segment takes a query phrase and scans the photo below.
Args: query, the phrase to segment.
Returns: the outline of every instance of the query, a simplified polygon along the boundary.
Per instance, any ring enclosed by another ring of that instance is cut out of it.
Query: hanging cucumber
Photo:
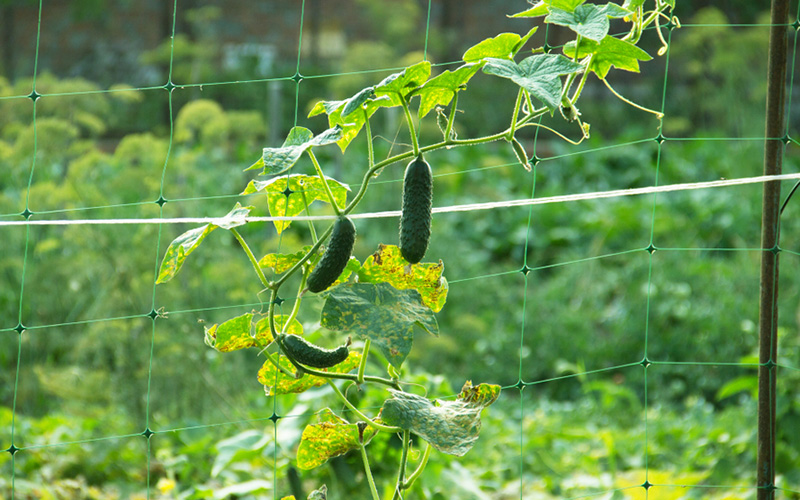
[[[289,356],[299,363],[306,366],[317,368],[328,368],[336,365],[346,360],[349,354],[350,339],[343,345],[335,349],[326,349],[309,342],[302,337],[293,334],[281,336],[282,345]]]
[[[405,171],[402,204],[402,213],[400,223],[400,250],[402,255],[409,263],[414,264],[420,262],[424,256],[428,246],[431,230],[432,188],[433,178],[430,166],[420,154],[416,159],[409,163]]]
[[[356,229],[352,221],[346,217],[340,217],[335,224],[326,250],[322,258],[307,279],[307,289],[314,293],[318,293],[327,289],[334,283],[344,270],[351,256],[356,234]]]

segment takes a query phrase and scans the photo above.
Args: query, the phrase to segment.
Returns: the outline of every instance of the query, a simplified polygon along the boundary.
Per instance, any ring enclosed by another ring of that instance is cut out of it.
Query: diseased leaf
[[[263,268],[270,268],[277,274],[284,273],[301,260],[304,255],[310,250],[311,246],[307,245],[300,250],[294,253],[288,254],[281,254],[273,253],[265,255],[259,262],[259,266]]]
[[[554,54],[537,54],[522,60],[519,64],[509,60],[488,58],[483,68],[483,72],[512,80],[521,87],[527,90],[535,97],[544,103],[553,112],[560,104],[562,86],[560,76],[578,72],[582,70],[583,66],[570,60],[563,56]]]
[[[610,70],[612,66],[622,70],[634,72],[639,72],[639,61],[648,61],[653,58],[646,52],[632,43],[608,35],[600,43],[589,40],[582,40],[579,46],[578,57],[582,58],[594,53],[588,70],[595,72],[599,78],[604,79]],[[575,43],[571,42],[563,48],[564,54],[572,58],[575,53]]]
[[[328,407],[321,411],[319,423],[307,425],[302,434],[300,443],[297,452],[297,465],[300,469],[309,470],[325,463],[328,459],[345,454],[349,451],[360,447],[360,432],[357,424],[352,424],[334,414]],[[378,432],[371,427],[367,427],[363,433],[364,443],[368,442]]]
[[[251,322],[253,317],[253,313],[247,313],[242,315],[228,320],[220,324],[215,324],[210,327],[205,327],[205,344],[221,352],[228,352],[249,347],[256,345],[255,340],[251,334]]]
[[[448,70],[429,80],[419,88],[413,92],[413,95],[419,95],[421,100],[420,105],[419,114],[422,118],[438,105],[444,106],[448,105],[458,91],[466,88],[466,84],[477,72],[482,65],[469,63],[464,65],[452,72]]]
[[[470,48],[463,54],[462,59],[466,62],[477,62],[486,58],[513,59],[516,54],[530,37],[535,33],[538,28],[534,27],[523,37],[515,33],[502,33],[492,38],[488,38],[482,41]]]
[[[341,115],[348,100],[336,101],[322,101],[317,103],[312,109],[308,116],[312,117],[325,112],[328,116],[329,127],[340,127],[343,133],[337,143],[343,153],[350,143],[358,134],[365,123],[366,119],[365,115],[370,118],[380,107],[392,106],[391,101],[387,96],[382,96],[384,97],[367,99],[363,104],[364,112],[358,112],[354,109],[346,118]]]
[[[584,3],[586,0],[541,0],[531,8],[508,17],[516,18],[517,17],[537,17],[545,15],[549,13],[551,8],[557,8],[571,13],[576,7]]]
[[[314,137],[311,131],[303,127],[296,126],[291,129],[282,146],[278,148],[263,148],[262,163],[257,162],[246,170],[257,168],[263,168],[261,175],[275,175],[280,174],[292,168],[306,150],[313,146],[320,146],[334,143],[340,140],[343,132],[341,128],[333,125],[329,129]]]
[[[550,14],[545,18],[545,22],[567,27],[583,37],[598,41],[602,40],[608,33],[610,25],[608,17],[605,12],[605,10],[594,4],[585,4],[577,7],[571,12],[555,8],[550,8]]]
[[[405,273],[407,263],[400,253],[399,248],[394,245],[385,245],[381,244],[376,252],[366,259],[364,263],[358,271],[358,281],[364,283],[374,283],[387,282],[398,290],[409,289],[415,289],[420,293],[423,303],[429,307],[435,312],[439,312],[445,304],[448,291],[448,282],[443,276],[444,266],[442,262],[436,263],[420,263],[412,265],[409,273]]]
[[[260,347],[268,346],[274,339],[270,330],[268,316],[258,320],[255,325],[255,337],[256,345]],[[288,334],[303,335],[303,326],[296,318],[287,324],[288,315],[281,315],[275,314],[275,326],[278,332],[283,332]]]
[[[380,416],[385,423],[412,431],[427,441],[439,451],[458,456],[463,456],[471,449],[478,437],[481,425],[480,416],[482,409],[493,403],[500,391],[500,386],[480,384],[474,387],[468,382],[457,400],[451,401],[436,400],[432,402],[426,398],[405,392],[388,389],[393,397],[385,401]],[[463,400],[462,395],[466,396]]]
[[[320,177],[301,174],[292,174],[263,181],[252,180],[246,187],[242,194],[246,195],[258,192],[265,192],[267,196],[268,207],[270,215],[274,217],[290,217],[298,215],[305,211],[306,206],[317,200],[327,203],[330,202]],[[347,193],[350,189],[348,185],[326,176],[326,181],[338,206],[342,207],[346,205]],[[281,220],[275,220],[274,224],[279,234],[290,225],[291,221]]]
[[[286,375],[277,369],[268,359],[262,366],[258,373],[258,381],[265,386],[265,392],[267,396],[295,393],[301,393],[313,387],[319,387],[327,383],[325,378],[307,374],[298,379]],[[345,361],[333,367],[317,370],[334,373],[347,373],[358,367],[361,357],[361,352],[351,351]],[[279,364],[291,373],[296,370],[286,356],[280,356]]]
[[[350,331],[365,339],[371,339],[372,345],[377,347],[395,368],[399,369],[411,349],[415,326],[438,336],[438,325],[432,310],[423,303],[419,292],[411,289],[399,290],[387,283],[352,283],[338,286],[329,290],[321,315],[321,325],[334,331]]]
[[[212,223],[187,231],[176,238],[171,242],[165,254],[160,267],[156,284],[164,283],[170,280],[178,273],[187,257],[198,248],[207,235],[219,227],[226,229],[237,227],[246,223],[246,218],[253,206],[242,207],[237,201],[235,206],[228,214]]]

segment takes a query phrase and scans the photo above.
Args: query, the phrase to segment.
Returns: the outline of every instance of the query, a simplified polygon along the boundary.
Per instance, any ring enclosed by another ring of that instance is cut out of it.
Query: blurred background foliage
[[[442,337],[419,337],[405,368],[412,390],[440,398],[456,393],[466,379],[512,386],[484,417],[483,433],[474,451],[458,461],[437,453],[413,492],[417,498],[559,498],[611,491],[600,498],[644,498],[642,483],[726,486],[691,490],[697,498],[755,498],[755,368],[761,190],[753,186],[436,215],[428,260],[443,259],[450,289],[447,306],[437,315]],[[260,286],[232,236],[215,231],[173,282],[154,288],[155,271],[167,244],[191,225],[78,225],[4,228],[0,267],[0,448],[20,447],[21,452],[0,454],[0,496],[23,498],[147,498],[181,498],[237,498],[306,493],[325,482],[335,498],[363,497],[365,480],[358,457],[344,455],[313,471],[296,471],[292,459],[303,428],[324,405],[347,414],[328,388],[276,399],[266,398],[255,376],[261,362],[255,352],[217,353],[202,344],[203,327],[263,306]],[[106,85],[81,76],[41,71],[35,85],[49,94],[35,103],[25,98],[0,99],[0,217],[16,221],[27,207],[34,219],[214,216],[225,214],[238,199],[266,215],[264,199],[237,196],[251,176],[243,172],[266,146],[278,145],[294,122],[319,132],[327,123],[304,118],[316,99],[341,99],[380,80],[386,73],[366,70],[398,68],[421,59],[419,31],[427,13],[417,1],[355,1],[366,28],[336,57],[307,56],[303,80],[250,81],[260,58],[242,58],[238,67],[219,68],[222,8],[198,3],[185,13],[186,32],[138,54],[137,63],[157,73],[172,61],[173,92],[128,81]],[[723,8],[713,2],[678,3],[683,28],[672,31],[667,88],[664,93],[664,57],[643,65],[643,75],[619,75],[614,87],[638,102],[658,109],[665,94],[664,142],[658,147],[656,121],[614,99],[592,78],[580,108],[594,135],[579,147],[542,133],[523,136],[525,146],[540,159],[532,175],[521,170],[507,144],[437,151],[429,156],[435,175],[435,205],[440,206],[758,175],[761,167],[765,73],[766,26],[732,26],[766,21],[755,2],[729,1]],[[796,204],[791,203],[782,224],[781,364],[800,368],[797,253],[800,233]],[[457,126],[462,138],[505,128],[514,96],[506,82],[479,75],[464,94]],[[780,370],[778,471],[782,488],[800,490],[798,370]],[[298,250],[309,238],[307,226],[296,225],[279,236],[270,224],[251,224],[241,230],[257,254]],[[364,168],[365,142],[360,138],[343,157],[335,147],[318,151],[327,173],[357,188]],[[380,174],[359,211],[397,210],[403,170],[397,165]],[[355,255],[362,261],[381,244],[397,240],[395,219],[359,220]],[[456,26],[432,26],[427,48],[434,63],[455,60],[469,43]],[[398,114],[386,113],[375,118],[376,156],[385,157],[406,145]],[[401,445],[396,437],[380,436],[369,449],[379,484],[390,484]],[[320,300],[308,296],[299,318],[313,339],[329,346],[340,340],[319,328]],[[357,405],[375,413],[386,396],[380,389],[348,390]],[[0,77],[0,96],[28,96],[33,79]],[[73,8],[74,21],[91,19],[107,2],[94,0]],[[278,56],[273,74],[294,75],[296,61]],[[788,145],[785,171],[798,171],[798,150]],[[687,491],[651,488],[658,498],[681,498]],[[437,140],[436,125],[423,123],[422,142]],[[0,9],[23,8],[27,3],[4,0]],[[653,35],[643,42],[653,55],[659,46]],[[303,161],[296,171],[313,171]],[[19,317],[27,330],[17,334]]]

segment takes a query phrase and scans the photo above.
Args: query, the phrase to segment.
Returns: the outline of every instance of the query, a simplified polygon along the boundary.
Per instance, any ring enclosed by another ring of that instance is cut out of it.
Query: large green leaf
[[[492,38],[485,39],[467,50],[461,58],[466,62],[477,62],[486,58],[513,59],[516,54],[533,34],[539,28],[535,27],[522,37],[515,33],[502,33]]]
[[[448,105],[458,91],[466,88],[466,84],[482,66],[479,64],[468,63],[460,67],[452,72],[448,70],[429,80],[416,90],[412,95],[419,95],[421,100],[419,111],[420,117],[424,117],[429,112],[438,105],[444,106]]]
[[[577,7],[571,12],[555,8],[550,8],[550,14],[545,18],[545,22],[567,27],[583,37],[593,40],[598,41],[602,40],[608,33],[610,25],[608,16],[605,13],[599,6],[592,4],[585,4]]]
[[[312,117],[324,113],[328,115],[328,122],[330,127],[338,127],[343,131],[337,143],[343,153],[352,140],[356,138],[366,121],[367,117],[371,117],[380,107],[392,106],[391,101],[388,97],[372,98],[372,94],[365,97],[365,89],[348,100],[336,101],[320,101],[313,107],[308,116]],[[356,106],[347,106],[362,98],[366,99]],[[348,115],[342,116],[346,108],[350,111]],[[355,112],[358,108],[363,108],[363,112]]]
[[[581,71],[583,66],[570,60],[563,56],[554,54],[538,54],[524,59],[518,64],[510,60],[489,58],[483,68],[485,73],[510,79],[541,101],[553,112],[560,104],[562,86],[560,76]]]
[[[398,247],[394,245],[385,245],[381,244],[376,252],[366,259],[364,263],[358,271],[358,282],[373,283],[387,282],[398,290],[409,289],[415,289],[420,293],[423,303],[429,307],[435,312],[439,312],[445,304],[448,291],[448,282],[443,276],[444,264],[440,261],[436,263],[418,263],[411,266],[407,273],[407,262],[402,256]]]
[[[335,331],[350,331],[366,339],[371,339],[372,345],[377,347],[393,366],[399,369],[411,349],[414,329],[420,328],[434,335],[438,335],[438,325],[432,310],[422,302],[419,292],[413,289],[399,290],[387,283],[353,283],[337,286],[326,293],[327,297],[321,315],[322,326]]]
[[[317,200],[328,203],[330,202],[321,179],[317,176],[313,176],[302,174],[292,174],[285,176],[278,177],[265,181],[252,180],[241,194],[245,195],[260,192],[266,192],[269,212],[272,217],[291,217],[301,214],[312,202]],[[329,187],[338,206],[342,207],[346,206],[347,193],[350,189],[348,185],[331,178],[326,177],[326,182]],[[277,220],[273,222],[278,233],[287,228],[291,221]]]
[[[360,448],[362,440],[366,444],[377,432],[373,427],[365,427],[361,436],[358,424],[352,424],[334,414],[328,407],[321,411],[319,423],[307,425],[302,434],[300,443],[297,452],[297,465],[299,469],[309,470],[324,464],[327,460],[344,454],[353,449]]]
[[[384,402],[381,412],[381,419],[388,424],[412,431],[427,441],[439,451],[458,456],[463,456],[471,449],[478,437],[481,425],[480,416],[482,409],[494,402],[499,394],[500,386],[483,384],[473,387],[468,381],[459,397],[454,401],[432,400],[405,392],[389,389],[393,397]]]
[[[646,52],[632,43],[609,35],[602,39],[599,43],[592,40],[582,40],[579,45],[578,54],[579,59],[593,54],[589,69],[595,72],[600,79],[605,78],[612,66],[626,71],[639,72],[639,61],[648,61],[653,58]],[[563,48],[564,54],[570,57],[575,57],[575,42],[571,42]]]
[[[586,0],[540,0],[531,8],[508,17],[514,18],[519,17],[537,17],[547,15],[552,8],[560,9],[571,13],[576,7],[584,3]]]
[[[249,206],[243,207],[237,202],[234,208],[222,218],[212,223],[187,231],[176,238],[171,242],[162,261],[156,284],[164,283],[172,279],[179,271],[188,256],[197,249],[204,239],[213,231],[218,228],[229,229],[245,224],[247,215],[253,207]]]
[[[291,129],[282,146],[278,148],[264,148],[262,158],[245,170],[262,169],[261,175],[275,175],[285,172],[293,166],[307,149],[313,146],[320,146],[335,143],[341,139],[343,131],[340,127],[333,125],[329,129],[316,136],[309,130],[303,127],[296,126]]]
[[[301,393],[313,387],[318,387],[327,384],[327,378],[306,374],[298,379],[287,375],[277,369],[268,359],[258,371],[258,381],[265,386],[265,392],[267,396],[295,393]],[[319,369],[318,370],[333,373],[347,373],[358,367],[361,359],[361,352],[351,351],[347,359],[334,367]],[[286,356],[280,356],[279,364],[291,373],[296,370]]]
[[[393,74],[387,77],[374,87],[375,96],[388,96],[392,106],[401,106],[401,96],[406,97],[418,87],[420,87],[430,76],[431,65],[429,61],[424,61],[409,67],[408,67],[401,72]]]

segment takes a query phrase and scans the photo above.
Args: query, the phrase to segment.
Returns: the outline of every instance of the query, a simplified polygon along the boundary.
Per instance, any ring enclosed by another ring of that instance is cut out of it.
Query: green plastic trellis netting
[[[341,457],[313,471],[298,471],[293,463],[300,432],[324,405],[343,411],[327,389],[298,396],[267,397],[255,375],[263,361],[254,350],[220,354],[203,344],[203,326],[263,307],[263,298],[233,237],[214,233],[169,286],[153,285],[168,242],[194,225],[184,218],[216,217],[231,209],[248,177],[244,172],[266,146],[278,146],[294,124],[320,131],[327,124],[306,117],[317,100],[344,98],[405,66],[429,59],[437,72],[456,66],[465,49],[500,32],[526,33],[531,21],[505,17],[528,7],[523,1],[382,0],[219,2],[10,1],[0,2],[0,460],[0,498],[281,498],[327,484],[332,498],[368,497],[360,461]],[[406,370],[430,397],[452,397],[466,380],[503,385],[500,401],[484,413],[481,437],[472,451],[459,460],[436,454],[409,498],[650,498],[756,498],[756,389],[761,183],[600,198],[592,193],[754,177],[762,172],[768,22],[767,5],[750,2],[676,2],[677,24],[661,23],[667,51],[653,30],[645,34],[642,47],[655,57],[636,74],[612,72],[608,79],[626,98],[664,114],[663,121],[616,98],[592,76],[581,110],[593,136],[576,147],[543,130],[526,129],[523,139],[536,164],[530,174],[522,169],[505,143],[431,153],[435,179],[433,239],[426,260],[443,259],[450,288],[447,305],[439,315],[440,338],[418,338]],[[800,337],[798,331],[800,233],[798,200],[789,201],[781,219],[776,498],[800,498]],[[459,134],[491,133],[506,127],[516,90],[482,75],[471,82],[459,102]],[[794,1],[790,20],[784,173],[797,173],[800,114],[795,73],[799,7]],[[306,234],[300,224],[278,236],[270,222],[242,229],[259,253],[300,249]],[[368,214],[399,209],[402,170],[384,171],[358,210]],[[396,241],[397,217],[360,218],[355,255],[363,260],[382,242]],[[364,170],[352,166],[364,145],[355,143],[347,155],[319,148],[327,173],[356,187]],[[376,155],[383,157],[409,147],[394,114],[375,119]],[[376,478],[392,482],[397,443],[388,438],[374,454]],[[530,44],[556,50],[565,40],[557,26],[542,25]],[[516,205],[510,201],[587,194],[583,199]],[[370,388],[359,404],[376,412],[384,397]],[[491,202],[499,205],[487,210],[447,211],[449,206]],[[319,319],[319,303],[300,318],[311,325]],[[423,120],[420,135],[439,133],[434,122]],[[785,180],[781,191],[787,196],[796,180]]]

